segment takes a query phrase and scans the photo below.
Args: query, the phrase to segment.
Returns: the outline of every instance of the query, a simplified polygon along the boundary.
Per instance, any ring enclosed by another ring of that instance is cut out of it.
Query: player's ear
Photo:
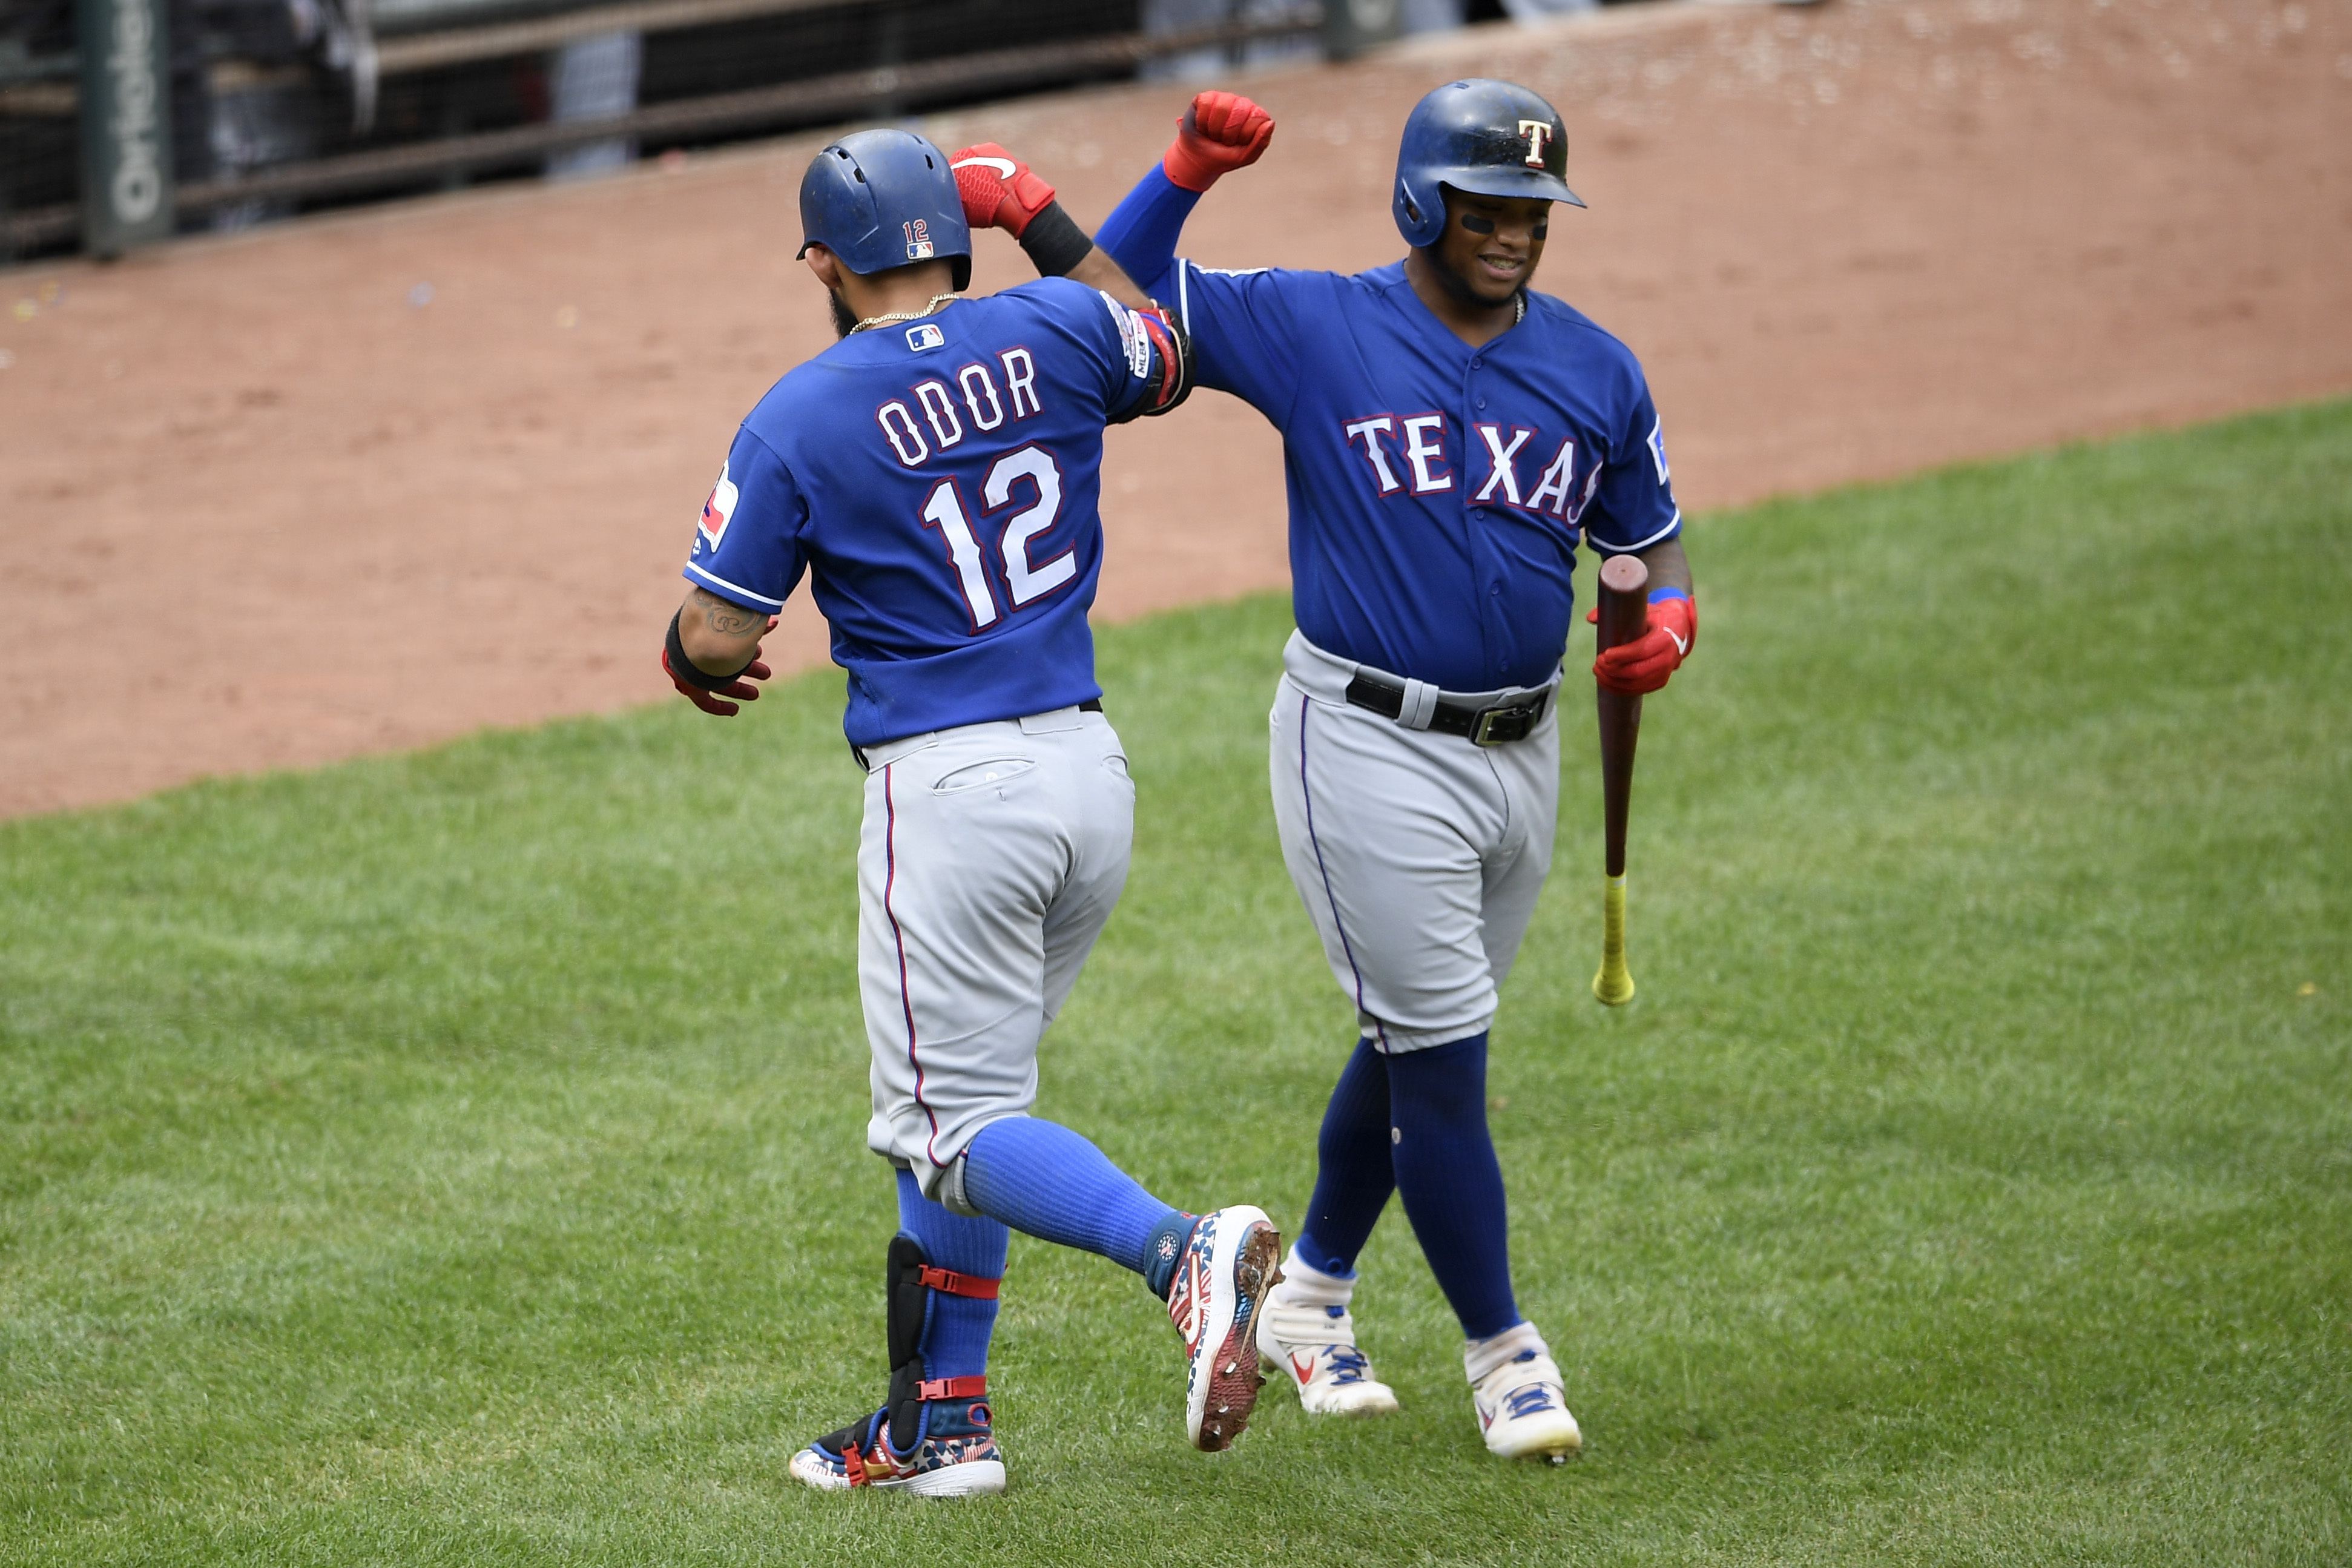
[[[837,259],[828,248],[820,244],[813,243],[804,247],[803,258],[821,284],[829,290],[837,290],[840,286],[840,267]]]

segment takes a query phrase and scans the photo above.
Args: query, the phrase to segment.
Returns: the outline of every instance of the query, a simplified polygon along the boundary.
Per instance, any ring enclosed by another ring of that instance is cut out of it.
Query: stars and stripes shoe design
[[[1210,1212],[1197,1221],[1173,1277],[1168,1299],[1170,1318],[1184,1343],[1187,1359],[1186,1430],[1188,1440],[1205,1452],[1227,1449],[1244,1428],[1262,1383],[1254,1335],[1255,1319],[1267,1290],[1280,1279],[1278,1236],[1262,1209],[1241,1205]]]
[[[888,1441],[888,1407],[813,1442],[793,1457],[788,1469],[793,1479],[818,1489],[848,1489],[866,1487],[929,1497],[957,1497],[1001,1493],[1006,1486],[1006,1471],[992,1429],[992,1414],[984,1399],[926,1402],[916,1444],[905,1453],[895,1451]]]
[[[1474,1391],[1474,1405],[1488,1450],[1506,1458],[1542,1458],[1559,1464],[1580,1452],[1580,1432],[1566,1404],[1563,1381],[1544,1341],[1532,1324],[1524,1322],[1492,1338],[1466,1342],[1464,1361]]]
[[[1304,1411],[1311,1415],[1374,1415],[1394,1413],[1399,1406],[1393,1390],[1374,1377],[1366,1356],[1357,1346],[1349,1306],[1355,1279],[1326,1274],[1303,1261],[1295,1244],[1283,1262],[1281,1281],[1269,1293],[1259,1315],[1255,1338],[1262,1373],[1284,1372],[1299,1395]]]

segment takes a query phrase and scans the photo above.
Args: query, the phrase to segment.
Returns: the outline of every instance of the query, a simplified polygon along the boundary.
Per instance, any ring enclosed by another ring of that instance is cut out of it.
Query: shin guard
[[[887,1327],[891,1375],[887,1405],[891,1447],[904,1454],[921,1439],[922,1404],[929,1400],[982,1398],[987,1394],[985,1374],[933,1380],[927,1377],[922,1350],[934,1293],[978,1299],[996,1299],[1002,1282],[931,1267],[919,1242],[902,1233],[892,1238],[887,1256]]]

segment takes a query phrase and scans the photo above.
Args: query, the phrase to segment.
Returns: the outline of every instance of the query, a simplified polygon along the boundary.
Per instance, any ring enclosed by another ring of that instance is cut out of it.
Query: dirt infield
[[[689,528],[737,420],[774,377],[829,338],[815,289],[792,259],[803,137],[574,187],[483,192],[174,247],[108,268],[79,264],[0,273],[0,814],[119,799],[205,773],[310,763],[662,695],[653,655]],[[1268,160],[1206,200],[1185,248],[1203,262],[1366,268],[1400,253],[1385,204],[1397,125],[1421,91],[1454,75],[1510,75],[1552,96],[1571,128],[1570,178],[1592,206],[1559,223],[1540,282],[1624,336],[1650,367],[1686,504],[1705,507],[2352,387],[2352,6],[2340,0],[1838,0],[1801,11],[1680,5],[1613,12],[1537,32],[1490,26],[1339,68],[1256,76],[1246,84],[1282,121]],[[1173,420],[1113,434],[1102,609],[1118,617],[1285,581],[1280,447],[1255,413],[1207,395]],[[993,135],[1032,157],[1092,223],[1157,154],[1190,89],[1144,85],[939,118],[927,127],[943,143]],[[787,667],[824,658],[822,632],[801,600],[772,649]],[[1003,287],[1028,274],[1008,239],[984,236],[976,287]]]

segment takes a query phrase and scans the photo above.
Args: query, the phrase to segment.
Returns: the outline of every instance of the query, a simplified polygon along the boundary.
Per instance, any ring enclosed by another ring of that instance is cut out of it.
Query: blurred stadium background
[[[84,35],[112,37],[127,6],[139,27],[152,27],[168,91],[173,226],[182,231],[234,229],[301,211],[498,179],[584,177],[656,153],[856,118],[885,119],[1034,90],[1352,54],[1370,44],[1511,16],[1527,19],[1593,6],[1595,0],[5,0],[0,18],[0,258],[50,254],[83,244]]]

